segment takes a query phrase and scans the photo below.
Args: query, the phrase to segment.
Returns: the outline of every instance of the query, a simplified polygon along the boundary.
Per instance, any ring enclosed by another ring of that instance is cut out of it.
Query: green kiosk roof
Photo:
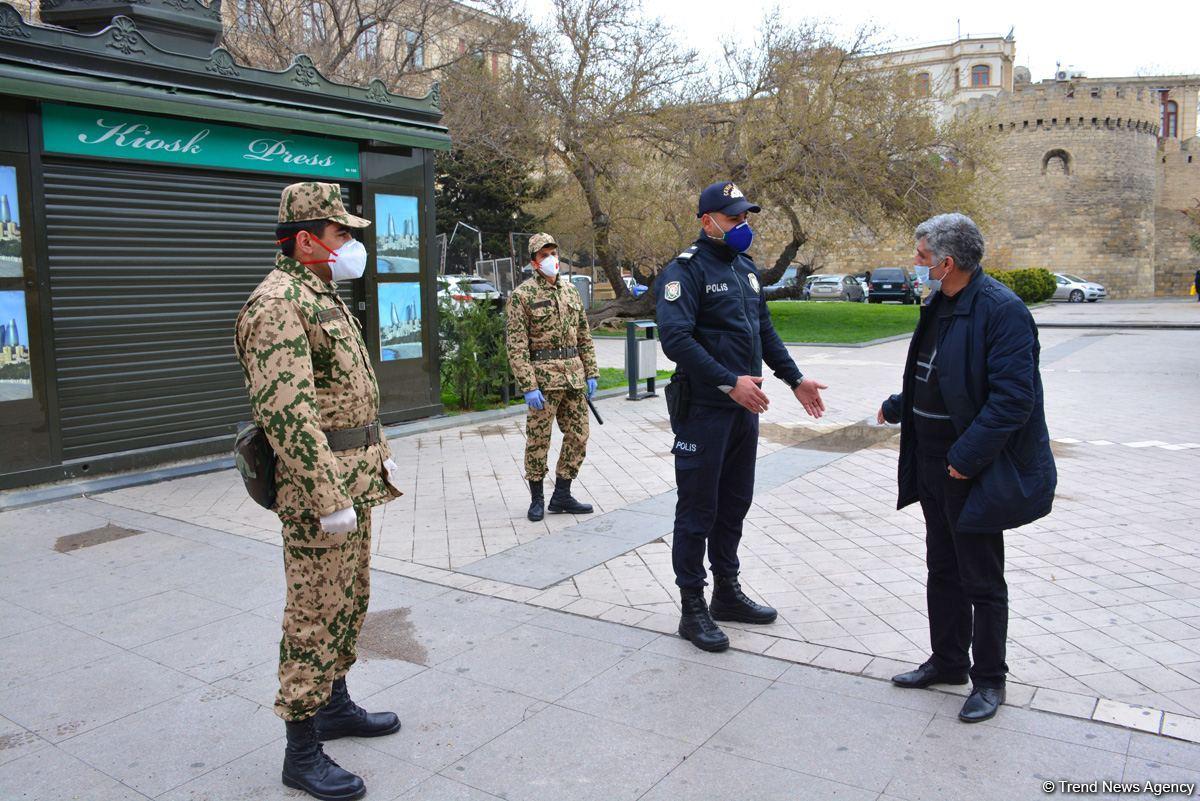
[[[437,84],[425,98],[413,98],[391,93],[378,78],[364,88],[335,83],[321,75],[307,56],[299,54],[287,70],[275,72],[239,65],[226,50],[217,47],[204,56],[166,51],[153,44],[129,17],[115,16],[107,27],[92,34],[24,21],[13,7],[0,2],[0,94],[66,103],[107,107],[211,121],[422,148],[449,150],[451,139],[441,123],[440,92]]]

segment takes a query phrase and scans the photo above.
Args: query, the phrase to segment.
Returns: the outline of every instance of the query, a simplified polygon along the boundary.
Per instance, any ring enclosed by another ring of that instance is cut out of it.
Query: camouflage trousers
[[[527,419],[527,440],[525,454],[526,480],[531,481],[542,481],[548,470],[547,459],[551,439],[552,424],[557,419],[563,440],[556,468],[556,476],[568,479],[575,479],[585,458],[589,429],[588,408],[586,402],[586,390],[551,390],[543,392],[545,400],[543,410],[529,409]]]
[[[356,659],[356,644],[368,606],[370,587],[371,508],[358,508],[358,528],[346,536],[322,534],[317,523],[283,519],[284,565],[287,588],[279,662],[279,689],[274,706],[276,713],[285,720],[294,721],[308,718],[329,700],[333,681],[344,677]],[[314,540],[330,542],[330,547],[292,546],[289,542]]]

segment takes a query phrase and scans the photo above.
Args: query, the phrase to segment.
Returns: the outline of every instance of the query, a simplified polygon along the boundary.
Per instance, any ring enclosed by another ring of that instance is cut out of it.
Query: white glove
[[[321,527],[325,532],[333,534],[354,532],[358,525],[357,515],[353,507],[347,507],[320,518]]]
[[[390,458],[385,461],[384,466],[386,473],[386,480],[389,485],[400,492],[399,481],[399,469],[397,464]]]

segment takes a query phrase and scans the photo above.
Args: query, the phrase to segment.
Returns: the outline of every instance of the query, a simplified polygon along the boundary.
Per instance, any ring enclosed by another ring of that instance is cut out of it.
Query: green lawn
[[[627,386],[627,379],[625,371],[619,368],[600,368],[598,387],[601,390]],[[451,414],[458,414],[468,410],[461,410],[457,395],[450,389],[443,387],[442,400],[446,413]],[[498,397],[491,397],[485,402],[477,404],[473,411],[501,408],[503,404]],[[672,372],[659,370],[657,374],[657,381],[662,382],[669,380]],[[514,399],[510,400],[510,405],[524,403],[523,397],[519,395]],[[644,388],[644,382],[640,382],[639,386]]]
[[[773,301],[768,303],[775,329],[784,342],[839,343],[858,343],[914,331],[918,317],[919,305],[849,303],[845,302],[785,301]]]
[[[768,303],[776,330],[785,342],[822,343],[858,343],[898,334],[910,333],[915,329],[919,307],[893,304],[864,304],[843,302],[783,301],[772,301]],[[610,329],[593,330],[593,337],[624,338],[624,332]]]

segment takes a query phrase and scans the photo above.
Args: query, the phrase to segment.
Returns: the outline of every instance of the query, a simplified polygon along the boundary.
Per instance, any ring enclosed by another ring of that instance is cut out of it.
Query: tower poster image
[[[23,273],[21,239],[21,232],[15,168],[11,166],[0,166],[0,278],[11,277],[21,277]]]
[[[30,361],[29,340],[24,291],[0,291],[0,402],[32,398],[32,378]]]
[[[420,283],[380,283],[378,287],[381,361],[390,361],[421,358],[423,353],[422,338],[422,320]]]
[[[418,204],[416,196],[380,194],[375,196],[375,226],[377,241],[377,272],[381,274],[417,274],[420,268],[419,253],[420,246]]]

